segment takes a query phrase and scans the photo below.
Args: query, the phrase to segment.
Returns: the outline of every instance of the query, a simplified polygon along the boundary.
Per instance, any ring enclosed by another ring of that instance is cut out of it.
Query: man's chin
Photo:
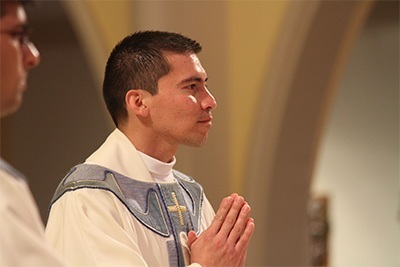
[[[14,113],[16,113],[19,109],[21,105],[21,104],[17,106],[18,105],[16,105],[11,108],[5,110],[1,110],[1,112],[0,117],[3,118],[13,114]]]
[[[204,139],[200,140],[197,142],[191,145],[194,147],[200,147],[204,146],[207,140],[207,135]]]

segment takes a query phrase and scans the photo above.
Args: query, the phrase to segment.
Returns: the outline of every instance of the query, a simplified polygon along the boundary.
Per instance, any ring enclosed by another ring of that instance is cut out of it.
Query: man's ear
[[[143,90],[137,89],[131,89],[126,93],[125,98],[126,107],[128,112],[132,112],[139,116],[143,116],[144,117],[148,116],[148,108],[144,103],[144,98],[147,92]]]

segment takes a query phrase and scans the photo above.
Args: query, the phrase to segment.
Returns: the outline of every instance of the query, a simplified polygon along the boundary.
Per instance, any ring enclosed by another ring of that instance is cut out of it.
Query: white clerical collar
[[[104,143],[90,156],[85,161],[86,164],[93,164],[105,167],[131,178],[141,181],[148,182],[154,182],[154,181],[147,167],[142,158],[134,146],[130,141],[119,129],[115,129],[108,137]]]
[[[176,158],[174,156],[172,162],[168,163],[163,162],[156,159],[150,156],[139,151],[138,152],[140,156],[141,156],[151,175],[156,182],[171,182],[175,181],[172,171],[173,167],[176,162]]]

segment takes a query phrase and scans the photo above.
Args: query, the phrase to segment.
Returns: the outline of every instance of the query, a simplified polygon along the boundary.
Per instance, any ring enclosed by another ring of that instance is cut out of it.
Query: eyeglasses
[[[18,40],[21,46],[22,45],[31,43],[31,40],[32,28],[26,24],[19,29],[7,31],[4,31],[0,32],[1,34],[5,34],[10,36],[14,39]]]

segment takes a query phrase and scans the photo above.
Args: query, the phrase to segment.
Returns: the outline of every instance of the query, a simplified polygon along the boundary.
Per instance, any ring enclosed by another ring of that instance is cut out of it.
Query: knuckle
[[[234,224],[236,220],[236,218],[230,216],[226,218],[226,222],[230,224]]]
[[[238,235],[242,234],[242,230],[243,228],[239,226],[235,227],[234,226],[233,232],[237,235]]]

